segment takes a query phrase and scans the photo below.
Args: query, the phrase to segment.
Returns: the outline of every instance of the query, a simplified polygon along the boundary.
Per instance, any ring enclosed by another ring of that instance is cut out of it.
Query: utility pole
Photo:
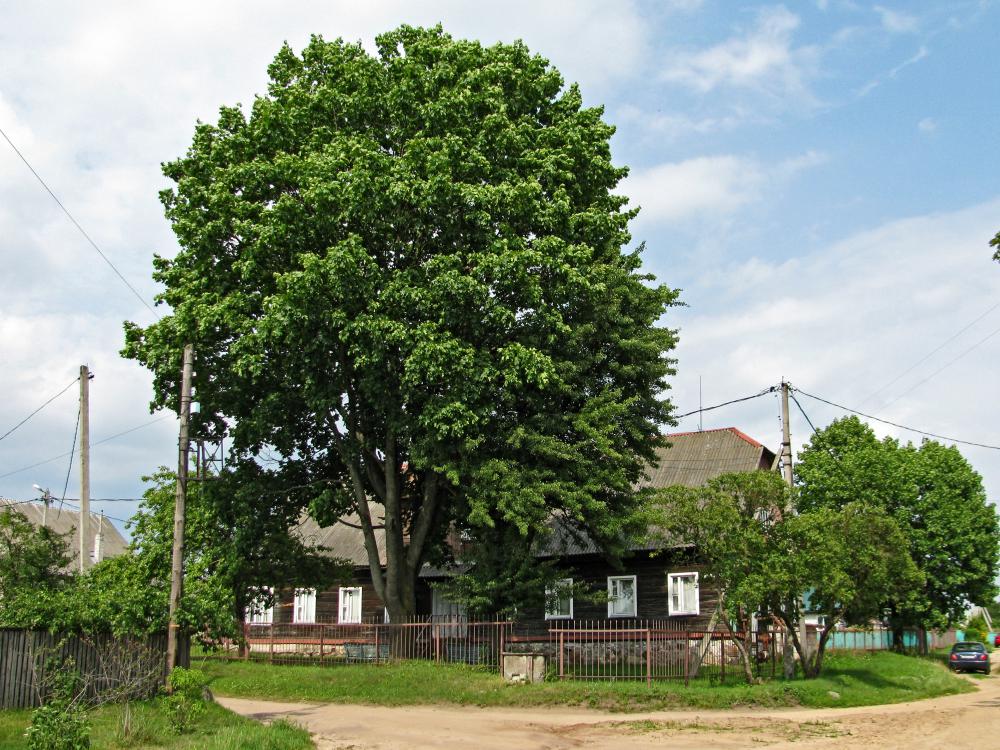
[[[177,645],[178,627],[177,616],[182,594],[183,580],[183,562],[186,494],[188,469],[189,434],[189,422],[191,402],[191,387],[193,363],[193,345],[187,344],[184,349],[179,415],[180,421],[178,455],[178,465],[175,498],[170,597],[169,602],[169,621],[167,637],[167,674],[177,665]]]
[[[89,382],[92,376],[87,365],[80,365],[80,445],[81,479],[80,514],[79,530],[80,540],[79,552],[80,556],[80,571],[84,572],[89,562],[89,538],[90,474],[89,408]]]
[[[793,474],[790,429],[790,420],[789,397],[790,384],[782,378],[781,384],[782,404],[782,446],[781,451],[784,480],[791,489],[793,485]],[[799,637],[802,650],[803,659],[807,659],[809,652],[808,633],[805,621],[803,600],[798,600],[793,604],[798,611]],[[785,679],[794,678],[794,665],[790,642],[786,635],[783,658]],[[805,671],[805,663],[802,670]]]
[[[784,479],[790,488],[793,484],[792,457],[790,433],[789,414],[789,384],[783,378],[781,382],[782,404],[782,427],[783,435],[782,440],[781,455]]]

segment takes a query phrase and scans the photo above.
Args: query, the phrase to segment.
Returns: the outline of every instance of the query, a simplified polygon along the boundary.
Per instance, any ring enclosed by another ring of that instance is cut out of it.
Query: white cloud
[[[822,164],[826,159],[825,155],[817,152],[809,152],[768,166],[754,157],[730,155],[700,157],[675,163],[661,164],[648,169],[637,170],[624,181],[622,189],[630,198],[632,204],[643,208],[640,216],[643,222],[678,222],[700,215],[722,216],[734,213],[743,207],[764,198],[769,191],[777,189],[801,171]]]
[[[760,10],[752,28],[717,45],[698,51],[676,54],[663,71],[662,76],[665,80],[677,83],[703,93],[722,88],[749,89],[792,100],[799,104],[813,106],[817,103],[806,82],[814,75],[819,53],[817,48],[810,46],[794,47],[793,36],[800,23],[800,18],[781,5]]]
[[[920,132],[927,134],[935,132],[938,128],[938,123],[934,118],[928,117],[924,117],[917,123],[917,127]]]
[[[876,392],[1000,300],[1000,267],[991,259],[987,241],[995,232],[1000,199],[962,210],[898,220],[849,237],[812,254],[777,263],[758,259],[722,266],[684,291],[690,307],[678,312],[681,340],[675,402],[685,411],[697,400],[698,374],[703,378],[706,405],[749,394],[786,377],[803,390],[890,420],[961,439],[999,444],[1000,436],[992,426],[1000,423],[1000,407],[995,398],[995,362],[1000,353],[1000,339],[997,335],[923,385],[920,381],[1000,326],[1000,311],[993,311],[948,346],[881,392]],[[733,409],[706,414],[706,426],[736,425],[773,447],[778,444],[777,404],[762,398]],[[993,451],[958,446],[984,477],[992,500],[1000,500],[1000,457]],[[801,397],[803,406],[817,427],[844,413]],[[807,439],[809,429],[797,413],[793,415],[793,437],[798,444]],[[876,431],[919,442],[919,436],[882,425]],[[689,417],[680,428],[694,424]]]
[[[894,10],[881,6],[874,6],[873,10],[879,15],[882,27],[888,32],[896,34],[905,33],[916,33],[919,29],[919,23],[917,18],[904,12]]]

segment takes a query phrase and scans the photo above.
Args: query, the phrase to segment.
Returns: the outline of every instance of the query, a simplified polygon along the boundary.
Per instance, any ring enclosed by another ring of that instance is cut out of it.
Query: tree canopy
[[[908,554],[907,540],[896,523],[878,508],[855,502],[836,509],[820,508],[796,513],[796,494],[777,473],[757,471],[722,475],[697,488],[670,487],[660,495],[661,512],[655,522],[667,544],[681,540],[691,545],[698,561],[705,565],[705,578],[719,589],[719,614],[735,634],[750,631],[750,614],[768,612],[782,621],[798,652],[805,675],[813,678],[820,673],[826,643],[836,622],[863,626],[881,615],[883,603],[890,597],[903,599],[921,579]],[[816,649],[810,649],[797,638],[801,615],[811,612],[827,615],[826,625],[820,632]],[[745,674],[751,678],[748,650],[739,638],[734,639],[744,659]],[[805,611],[798,605],[802,596],[809,593],[809,606]]]
[[[506,523],[522,533],[542,527],[555,509],[611,547],[643,500],[633,488],[672,407],[665,395],[676,333],[657,324],[678,294],[640,272],[640,250],[626,251],[633,212],[614,190],[628,171],[611,163],[609,140],[614,130],[549,63],[519,43],[490,46],[453,39],[441,30],[404,27],[379,36],[375,55],[358,45],[314,37],[300,55],[284,46],[271,65],[269,90],[248,108],[222,107],[217,124],[198,124],[188,154],[163,166],[174,186],[160,195],[181,247],[175,258],[155,258],[155,275],[173,312],[145,329],[127,323],[125,353],[154,371],[154,407],[176,407],[181,347],[195,345],[196,434],[210,440],[229,434],[237,460],[268,460],[294,500],[329,519],[354,511],[360,516],[375,588],[394,619],[413,613],[416,573],[456,522],[476,530]],[[380,566],[375,533],[384,528],[386,567]]]
[[[0,508],[0,621],[8,621],[22,604],[22,598],[36,596],[40,591],[57,590],[66,585],[73,577],[68,568],[71,561],[66,535],[57,534],[49,527],[35,527],[25,515],[12,508]]]
[[[882,510],[894,519],[906,535],[912,559],[925,580],[919,593],[903,601],[889,600],[896,626],[913,625],[928,628],[944,628],[962,620],[968,603],[986,603],[995,598],[1000,549],[1000,527],[994,507],[988,503],[981,479],[957,449],[927,439],[918,447],[888,438],[879,441],[870,428],[855,417],[848,417],[816,432],[799,456],[796,472],[801,509],[839,508],[860,501]]]

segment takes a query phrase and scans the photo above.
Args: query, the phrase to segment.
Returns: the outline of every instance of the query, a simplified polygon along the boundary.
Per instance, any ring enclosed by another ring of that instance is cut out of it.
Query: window
[[[249,604],[245,613],[245,621],[249,624],[271,624],[273,621],[273,605],[267,607],[268,601],[274,590],[270,587],[261,587],[258,594]]]
[[[636,576],[622,576],[608,577],[608,617],[632,617],[636,616],[637,607]]]
[[[361,587],[341,587],[339,590],[339,612],[338,623],[361,623],[361,611],[362,591]]]
[[[697,571],[689,573],[677,573],[668,575],[668,610],[670,615],[699,615],[699,588]]]
[[[296,589],[295,592],[293,614],[293,622],[298,623],[314,623],[316,611],[316,589]]]
[[[573,619],[573,598],[572,593],[573,579],[567,578],[555,581],[553,585],[546,587],[545,596],[545,620],[560,619]]]

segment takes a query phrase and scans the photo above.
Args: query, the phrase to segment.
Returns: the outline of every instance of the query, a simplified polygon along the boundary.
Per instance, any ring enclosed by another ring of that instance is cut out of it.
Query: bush
[[[77,705],[58,701],[53,701],[33,711],[31,724],[25,732],[28,750],[84,750],[90,748],[90,728],[85,714]]]
[[[176,667],[171,671],[168,680],[170,694],[167,700],[169,720],[174,731],[180,735],[189,731],[197,719],[205,710],[205,701],[203,697],[207,687],[208,679],[201,670]]]
[[[988,628],[985,619],[982,615],[977,615],[976,617],[970,618],[963,629],[964,640],[973,641],[986,642],[988,638]]]

